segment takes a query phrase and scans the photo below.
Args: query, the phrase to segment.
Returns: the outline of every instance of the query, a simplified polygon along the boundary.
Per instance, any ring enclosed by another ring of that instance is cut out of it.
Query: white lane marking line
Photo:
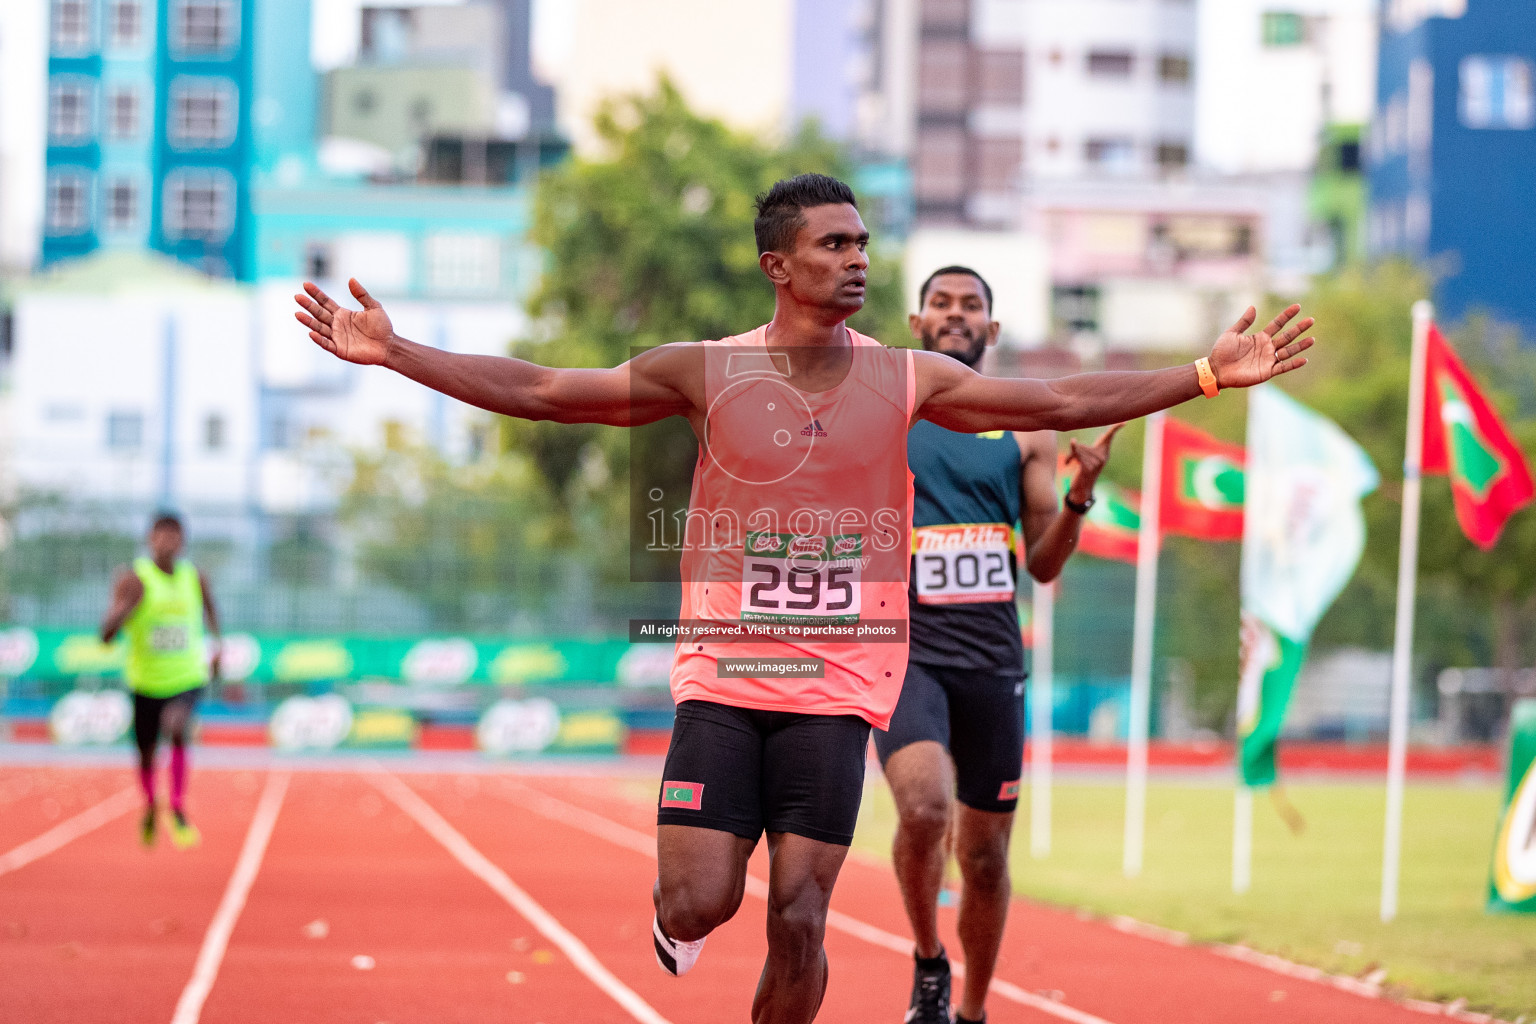
[[[269,774],[228,885],[205,935],[192,975],[178,1000],[171,1024],[197,1024],[205,1002],[215,982],[234,927],[242,911],[263,859],[291,777],[286,773]]]
[[[413,790],[393,775],[380,773],[370,776],[372,783],[410,816],[472,874],[479,878],[566,955],[582,974],[642,1024],[671,1024],[666,1019],[609,971],[581,941],[512,880],[506,873],[487,858]]]
[[[543,817],[558,821],[655,859],[655,837],[621,824],[594,812],[519,784],[514,800]],[[1104,1019],[1036,994],[1004,980],[994,978],[989,989],[1002,997],[1074,1024],[1111,1024]],[[912,941],[835,910],[828,910],[827,926],[906,957],[912,953]],[[748,873],[744,890],[756,898],[767,901],[769,892],[768,882]],[[964,978],[964,963],[952,961],[952,970],[956,977]]]
[[[138,804],[142,797],[136,788],[129,787],[62,822],[47,831],[0,856],[0,875],[16,870],[57,850],[122,815]]]

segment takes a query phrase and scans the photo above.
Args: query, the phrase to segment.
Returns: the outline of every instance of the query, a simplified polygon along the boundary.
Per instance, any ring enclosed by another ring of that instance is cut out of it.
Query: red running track
[[[26,767],[0,769],[0,1021],[264,1024],[271,1022],[590,1024],[678,1024],[745,1020],[765,949],[761,888],[753,885],[739,915],[713,935],[695,972],[676,980],[658,970],[649,945],[650,889],[655,870],[650,785],[631,779],[470,774],[295,772],[284,790],[263,771],[202,771],[194,778],[193,811],[206,841],[193,852],[140,848],[135,835],[137,811],[115,795],[133,781],[126,770]],[[1021,901],[1016,904],[997,973],[1013,996],[994,994],[988,1007],[994,1023],[1069,1021],[1079,1024],[1208,1024],[1346,1021],[1364,1024],[1425,1024],[1422,1012],[1268,972],[1198,948],[1179,948]],[[827,945],[833,975],[820,1021],[900,1021],[911,977],[899,897],[888,866],[856,856],[840,879]],[[282,797],[264,851],[250,839],[263,795]],[[10,852],[84,825],[96,825],[19,864]],[[201,953],[209,988],[204,1002],[184,998]],[[251,874],[245,905],[232,905],[228,893],[242,861]],[[227,925],[227,947],[210,948],[206,936],[217,919]],[[115,815],[98,823],[91,809],[114,799]],[[944,911],[948,945],[956,951],[952,912]],[[767,863],[760,849],[751,873],[765,879]]]

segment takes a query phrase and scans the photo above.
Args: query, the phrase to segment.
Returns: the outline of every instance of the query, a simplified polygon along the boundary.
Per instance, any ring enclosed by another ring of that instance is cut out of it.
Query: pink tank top
[[[905,446],[915,401],[915,374],[910,350],[888,348],[850,329],[854,355],[847,377],[826,392],[803,393],[785,381],[783,361],[796,353],[768,353],[764,326],[748,334],[703,343],[707,401],[706,436],[696,465],[684,538],[680,620],[725,623],[746,640],[679,639],[670,678],[675,701],[698,699],[753,709],[859,716],[878,728],[887,727],[902,685],[907,661],[907,576],[913,491]],[[822,659],[822,677],[752,674],[752,659]]]

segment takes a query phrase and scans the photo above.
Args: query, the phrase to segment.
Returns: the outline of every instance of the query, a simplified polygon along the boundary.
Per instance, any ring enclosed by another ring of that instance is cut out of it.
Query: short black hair
[[[993,303],[993,293],[988,283],[978,272],[971,268],[958,265],[950,265],[939,269],[930,274],[920,287],[919,302],[920,311],[926,301],[926,296],[933,282],[937,277],[951,274],[969,276],[975,279],[981,286],[986,299],[988,313],[991,314]]]
[[[179,515],[171,511],[161,511],[156,514],[151,525],[151,532],[164,527],[172,527],[181,532],[185,532],[182,520]]]
[[[845,204],[857,207],[855,195],[849,186],[836,178],[818,173],[804,173],[775,183],[768,191],[755,198],[757,214],[754,224],[754,233],[759,254],[771,251],[786,252],[793,247],[797,233],[805,224],[804,209],[820,206]]]

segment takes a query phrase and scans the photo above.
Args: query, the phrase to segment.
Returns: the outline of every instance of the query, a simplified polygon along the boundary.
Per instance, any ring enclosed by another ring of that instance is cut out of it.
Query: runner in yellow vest
[[[111,606],[101,628],[102,642],[111,642],[121,631],[127,642],[124,678],[134,697],[134,732],[140,760],[140,780],[147,801],[140,834],[145,845],[153,845],[156,836],[155,755],[162,728],[169,735],[172,751],[170,766],[170,803],[173,843],[183,849],[198,843],[199,831],[187,821],[184,805],[188,769],[187,740],[192,712],[204,686],[218,671],[217,645],[210,660],[205,639],[204,618],[218,643],[218,617],[206,578],[188,561],[179,558],[184,545],[184,527],[174,514],[162,514],[153,523],[148,540],[151,557],[141,557],[116,572]]]

